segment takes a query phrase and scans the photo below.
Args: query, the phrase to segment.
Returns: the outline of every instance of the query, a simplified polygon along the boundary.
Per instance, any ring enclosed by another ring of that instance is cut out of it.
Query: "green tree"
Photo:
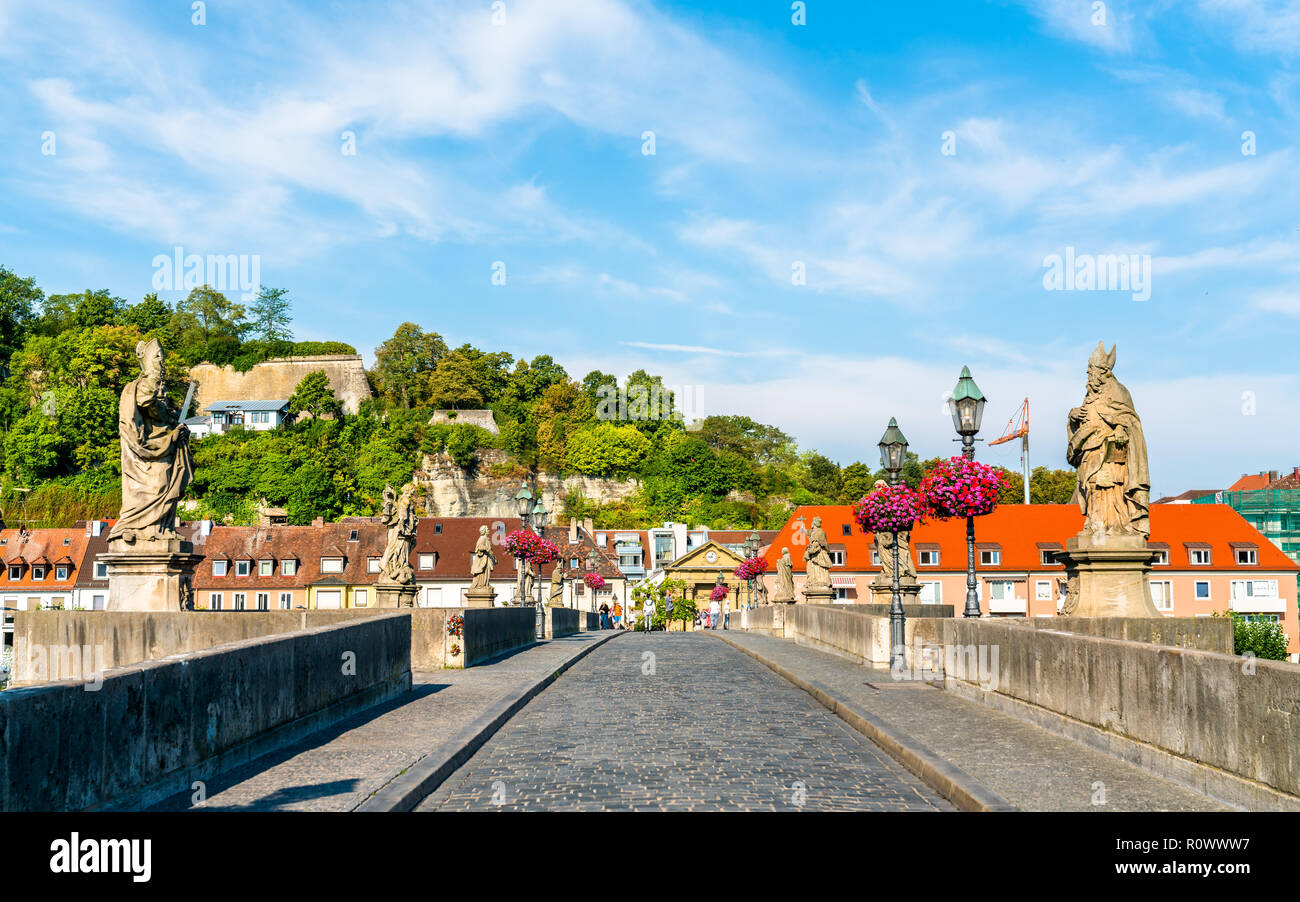
[[[855,503],[871,490],[874,483],[873,475],[867,466],[859,461],[846,466],[842,472],[841,484],[838,501],[842,504],[851,504]]]
[[[476,363],[458,350],[441,359],[428,381],[428,404],[434,408],[465,409],[479,408],[484,404],[485,398],[479,387],[481,383],[481,374],[476,367]]]
[[[1258,658],[1283,661],[1288,659],[1288,638],[1279,622],[1268,620],[1253,620],[1243,615],[1232,612],[1234,639],[1234,653],[1238,655],[1250,654]]]
[[[594,419],[594,408],[590,399],[576,383],[566,380],[551,384],[544,392],[534,412],[537,424],[536,439],[540,464],[561,471],[566,466],[568,438],[578,429]]]
[[[566,454],[568,466],[580,473],[596,476],[624,476],[634,472],[645,458],[650,448],[650,441],[634,427],[610,423],[598,423],[582,429],[569,437]]]
[[[791,437],[778,428],[758,423],[746,416],[726,415],[708,416],[700,422],[697,434],[714,450],[731,452],[748,458],[759,464],[790,462],[794,458],[790,451],[793,444]]]
[[[617,391],[618,382],[616,377],[594,369],[582,379],[582,389],[590,400],[594,408],[599,405],[606,393],[610,390]]]
[[[249,330],[264,342],[292,341],[292,333],[290,328],[292,303],[287,296],[287,289],[259,286],[259,292],[249,311]]]
[[[375,350],[375,365],[372,371],[377,391],[388,404],[405,408],[425,406],[429,401],[430,380],[439,363],[448,352],[447,344],[437,332],[426,333],[416,324],[406,321],[396,329],[393,335]]]
[[[338,419],[342,416],[342,406],[329,383],[328,377],[322,369],[307,374],[297,385],[289,403],[289,414],[296,416],[305,411],[314,418],[326,417]]]
[[[149,293],[137,304],[126,307],[118,318],[122,324],[134,326],[143,336],[160,337],[169,326],[174,312],[170,306],[155,293]]]
[[[53,418],[44,414],[38,410],[34,410],[17,422],[4,438],[5,470],[18,481],[29,485],[36,480],[55,475],[63,461],[66,449],[66,444]]]
[[[0,264],[0,369],[4,369],[0,376],[8,377],[8,359],[21,346],[34,317],[34,309],[44,301],[44,295],[31,276],[24,279]]]
[[[178,303],[174,315],[174,328],[181,343],[189,345],[207,345],[218,339],[233,340],[236,346],[248,327],[245,308],[229,299],[222,293],[205,285],[192,289],[186,298]]]

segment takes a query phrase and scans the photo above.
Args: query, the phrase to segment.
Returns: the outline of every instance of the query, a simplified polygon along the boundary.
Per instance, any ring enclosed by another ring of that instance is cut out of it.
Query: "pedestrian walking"
[[[621,604],[616,601],[612,610],[613,622],[613,628],[617,630],[622,628],[622,618],[623,610]]]
[[[610,629],[610,614],[608,604],[602,604],[599,609],[600,630]]]
[[[710,621],[712,629],[717,629],[720,617],[721,610],[719,601],[714,600],[710,602]]]

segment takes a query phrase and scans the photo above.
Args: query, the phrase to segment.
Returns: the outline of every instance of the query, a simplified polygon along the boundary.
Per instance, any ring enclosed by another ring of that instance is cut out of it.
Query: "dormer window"
[[[296,567],[297,563],[296,559],[281,559],[281,575],[286,576],[294,576],[296,573]]]
[[[1258,549],[1256,545],[1249,543],[1233,543],[1234,557],[1238,566],[1258,566]]]
[[[39,565],[37,565],[32,567],[32,579],[36,581],[44,580],[46,575],[46,567]]]
[[[434,569],[434,555],[431,553],[421,553],[418,557],[419,570],[425,570],[425,571]]]
[[[381,559],[376,556],[372,556],[367,559],[367,572],[372,573],[379,573],[381,569]]]
[[[359,530],[355,529],[351,529],[349,535],[349,541],[359,541]]]
[[[20,565],[10,565],[8,569],[10,580],[21,580],[22,566]]]
[[[937,548],[918,548],[917,554],[919,566],[938,566],[940,562],[940,550]]]
[[[1154,552],[1155,553],[1151,564],[1159,566],[1169,566],[1169,553],[1168,549],[1159,549]]]
[[[323,557],[321,560],[320,572],[327,573],[337,574],[343,572],[343,557]]]
[[[215,577],[223,577],[227,575],[228,569],[228,561],[221,559],[214,559],[212,563],[212,575]]]
[[[986,546],[979,549],[979,561],[982,566],[1001,566],[1001,550],[999,546]]]
[[[1188,555],[1189,564],[1195,566],[1210,566],[1212,563],[1211,547],[1206,543],[1185,543]]]
[[[251,561],[247,560],[238,560],[236,563],[236,571],[235,575],[238,577],[246,577],[250,574],[251,566]]]
[[[842,524],[842,536],[851,536],[852,532],[852,528],[850,524]]]
[[[68,577],[68,568],[65,566],[56,566],[56,580],[61,581],[65,581]]]
[[[274,574],[275,563],[273,559],[265,559],[259,561],[259,576],[267,577],[275,575]]]

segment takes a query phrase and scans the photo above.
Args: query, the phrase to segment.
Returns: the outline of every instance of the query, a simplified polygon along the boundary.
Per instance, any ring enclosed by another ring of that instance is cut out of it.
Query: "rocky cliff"
[[[553,474],[539,473],[532,479],[525,480],[519,475],[491,475],[494,469],[500,473],[508,462],[505,453],[492,449],[481,449],[476,473],[472,475],[463,470],[444,452],[424,456],[422,467],[415,472],[415,482],[426,490],[426,516],[514,517],[518,516],[514,496],[523,481],[527,481],[531,490],[540,493],[547,509],[557,517],[562,510],[565,496],[576,491],[593,502],[606,503],[621,501],[633,495],[639,487],[637,482],[572,475],[561,478]]]

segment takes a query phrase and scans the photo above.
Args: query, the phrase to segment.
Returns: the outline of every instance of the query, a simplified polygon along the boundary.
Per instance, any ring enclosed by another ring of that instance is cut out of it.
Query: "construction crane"
[[[1021,438],[1021,457],[1023,473],[1024,491],[1024,501],[1026,505],[1030,504],[1030,482],[1031,474],[1029,460],[1029,398],[1026,397],[1019,411],[1011,418],[1003,435],[996,439],[989,441],[989,446],[1005,443],[1017,438]]]

